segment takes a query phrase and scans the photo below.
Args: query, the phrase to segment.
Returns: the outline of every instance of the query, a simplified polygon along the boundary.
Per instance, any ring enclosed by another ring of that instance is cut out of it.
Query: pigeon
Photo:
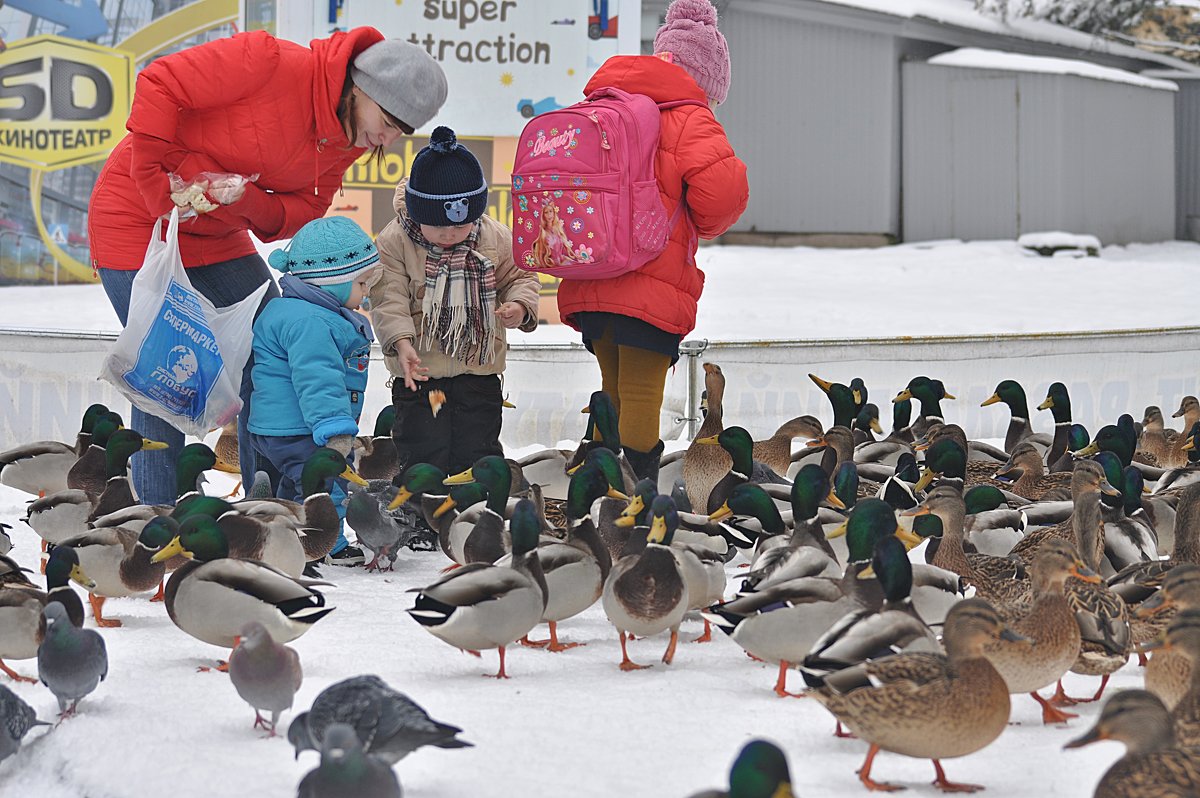
[[[254,727],[267,729],[269,738],[276,736],[276,727],[280,713],[291,709],[295,693],[301,685],[303,676],[298,654],[294,649],[275,642],[262,624],[256,621],[248,621],[242,629],[240,644],[231,652],[228,671],[232,682],[238,693],[256,712]],[[268,711],[271,716],[269,721],[262,717],[261,711]]]
[[[0,685],[0,762],[17,752],[23,738],[32,727],[42,725],[51,725],[37,719],[35,711],[26,703],[6,686]]]
[[[328,728],[322,747],[320,765],[303,777],[297,791],[297,798],[401,798],[402,790],[395,774],[383,760],[365,751],[353,728],[343,723],[335,723]]]
[[[353,491],[346,501],[346,520],[354,530],[359,544],[372,551],[375,557],[366,565],[366,570],[391,571],[402,541],[413,532],[386,510],[386,505],[399,491],[388,481],[379,492],[366,489]]]
[[[11,551],[13,546],[11,538],[6,530],[11,529],[11,525],[2,523],[0,523],[0,555],[6,555]]]
[[[49,602],[42,611],[47,623],[46,634],[38,649],[39,678],[57,698],[60,710],[60,721],[73,715],[80,700],[94,691],[107,675],[108,663],[104,640],[99,633],[91,629],[76,628],[69,619],[66,608],[60,602]]]
[[[295,756],[306,750],[319,750],[330,726],[335,723],[350,723],[370,753],[392,764],[424,745],[448,748],[472,747],[471,743],[455,738],[462,730],[457,727],[432,720],[424,710],[403,694],[396,691],[375,675],[359,675],[329,686],[316,697],[310,711],[296,716],[288,730],[288,739],[295,748]]]

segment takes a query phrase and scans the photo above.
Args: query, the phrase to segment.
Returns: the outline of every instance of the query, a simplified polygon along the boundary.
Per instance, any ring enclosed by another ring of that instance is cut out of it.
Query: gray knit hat
[[[353,83],[390,114],[414,129],[418,129],[432,120],[447,98],[447,81],[440,64],[421,47],[401,40],[387,39],[376,43],[360,53],[355,59],[351,68]]]

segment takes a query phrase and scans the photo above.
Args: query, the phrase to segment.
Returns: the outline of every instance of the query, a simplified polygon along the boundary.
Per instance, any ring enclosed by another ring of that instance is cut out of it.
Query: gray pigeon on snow
[[[5,555],[9,553],[13,546],[11,538],[8,533],[7,530],[12,528],[9,524],[0,523],[0,555]]]
[[[365,751],[353,728],[343,723],[334,723],[327,731],[322,745],[320,765],[306,775],[299,783],[297,798],[402,798],[402,790],[395,774],[383,760]]]
[[[80,700],[94,691],[108,673],[108,663],[105,643],[100,634],[91,629],[76,628],[69,619],[66,608],[60,602],[49,602],[42,611],[47,623],[46,633],[37,653],[39,678],[58,699],[61,720],[73,715]]]
[[[232,682],[238,693],[256,712],[255,728],[263,727],[273,738],[280,713],[291,709],[295,693],[301,685],[303,676],[298,654],[294,649],[274,641],[267,630],[260,622],[250,621],[242,628],[240,644],[231,652],[228,671]],[[270,721],[262,716],[261,711],[270,712]]]
[[[309,711],[296,716],[288,730],[288,740],[294,745],[296,758],[304,750],[320,750],[329,728],[336,723],[346,723],[352,726],[368,752],[392,764],[425,744],[445,748],[472,747],[471,743],[456,738],[460,728],[433,720],[424,710],[403,694],[391,688],[376,675],[359,675],[332,685],[318,695]]]
[[[17,752],[23,738],[32,727],[40,725],[51,725],[37,719],[35,711],[25,702],[7,687],[0,684],[0,762]]]
[[[353,529],[360,545],[372,551],[374,558],[366,566],[367,570],[391,571],[399,549],[412,535],[413,529],[404,525],[400,520],[386,510],[386,506],[399,490],[389,482],[380,481],[379,490],[363,489],[353,491],[346,501],[346,520]]]

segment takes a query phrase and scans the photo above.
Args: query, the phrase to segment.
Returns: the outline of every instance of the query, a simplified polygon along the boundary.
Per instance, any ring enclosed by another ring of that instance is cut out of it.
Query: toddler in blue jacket
[[[305,462],[318,447],[325,446],[350,457],[367,384],[370,346],[374,336],[368,317],[356,311],[378,274],[378,254],[370,237],[353,221],[339,216],[310,221],[297,233],[287,248],[270,253],[269,264],[283,274],[279,282],[282,297],[269,302],[253,325],[253,390],[248,428],[254,448],[273,463],[282,477],[274,492],[278,498],[302,500],[301,475]],[[361,550],[349,545],[342,531],[327,561],[334,564],[355,565],[364,561]],[[329,494],[344,520],[345,481],[338,478]]]

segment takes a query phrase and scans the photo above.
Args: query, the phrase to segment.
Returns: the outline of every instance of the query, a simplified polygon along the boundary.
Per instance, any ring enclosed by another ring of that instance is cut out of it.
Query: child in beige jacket
[[[535,330],[537,323],[539,282],[535,274],[518,269],[513,261],[510,230],[486,215],[488,185],[479,162],[447,127],[436,128],[428,145],[414,157],[410,177],[398,185],[393,204],[398,215],[376,238],[383,273],[370,292],[370,314],[390,374],[396,417],[393,434],[401,470],[411,463],[428,462],[451,474],[464,471],[483,455],[503,454],[499,441],[503,400],[501,377],[505,367],[506,329]],[[444,399],[430,403],[431,392],[440,390]]]

